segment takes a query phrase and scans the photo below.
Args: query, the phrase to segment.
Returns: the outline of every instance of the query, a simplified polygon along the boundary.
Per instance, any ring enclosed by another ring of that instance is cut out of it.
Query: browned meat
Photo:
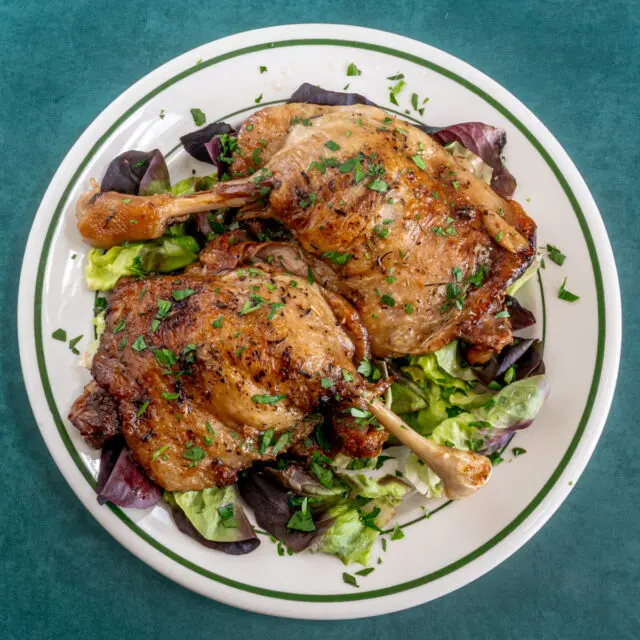
[[[117,404],[105,390],[92,381],[85,387],[81,396],[76,399],[72,406],[68,417],[71,422],[80,432],[83,438],[93,447],[101,449],[109,438],[119,433],[121,429],[120,422],[117,411]]]
[[[106,247],[126,239],[140,239],[148,220],[154,220],[148,232],[158,235],[168,222],[203,209],[246,204],[268,198],[267,208],[253,208],[246,217],[269,216],[287,225],[306,254],[325,266],[322,273],[312,270],[322,284],[339,292],[355,306],[367,330],[375,357],[433,352],[457,337],[474,344],[470,355],[478,361],[512,341],[508,318],[494,318],[502,310],[506,286],[526,268],[535,254],[535,225],[516,202],[504,200],[467,170],[425,133],[371,106],[325,107],[293,104],[266,108],[245,122],[239,137],[240,153],[231,170],[236,174],[255,172],[244,180],[219,183],[214,190],[178,199],[163,195],[144,198],[121,198],[117,194],[87,195],[78,205],[79,228],[84,237],[97,246]],[[328,268],[332,275],[323,277]]]
[[[311,414],[318,404],[336,394],[345,399],[361,394],[365,385],[351,361],[355,347],[328,306],[318,285],[263,264],[215,275],[193,273],[142,280],[121,281],[113,293],[106,316],[106,329],[91,369],[95,379],[117,402],[122,422],[122,430],[134,457],[151,479],[168,490],[197,490],[234,481],[237,472],[260,459],[274,459],[272,448],[265,446],[265,433],[273,446],[284,435],[282,450],[310,434],[318,420]]]
[[[535,225],[516,202],[505,200],[454,161],[448,152],[424,133],[372,107],[358,106],[329,108],[295,104],[265,109],[246,121],[238,140],[241,151],[231,170],[244,171],[257,139],[262,141],[261,156],[274,180],[269,213],[292,230],[305,251],[329,264],[339,279],[338,290],[356,306],[368,331],[374,356],[432,352],[457,337],[479,345],[477,350],[499,350],[512,339],[508,319],[493,317],[502,310],[506,286],[528,266],[535,252]],[[482,320],[483,331],[473,330]]]

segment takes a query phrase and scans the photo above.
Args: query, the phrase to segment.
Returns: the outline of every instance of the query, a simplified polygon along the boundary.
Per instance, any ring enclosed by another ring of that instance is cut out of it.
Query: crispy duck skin
[[[91,369],[96,382],[117,403],[123,433],[136,461],[157,484],[170,491],[195,490],[232,483],[239,471],[262,459],[274,459],[271,449],[264,445],[263,434],[271,433],[270,444],[274,445],[284,433],[289,434],[281,452],[310,434],[317,421],[312,411],[337,392],[344,399],[361,394],[367,385],[356,371],[352,359],[355,347],[333,315],[318,286],[265,264],[213,275],[193,274],[121,281],[115,289],[106,314],[106,329]]]
[[[247,212],[247,217],[266,216],[277,219],[291,230],[301,249],[335,273],[336,290],[355,306],[369,334],[373,355],[380,357],[433,352],[457,337],[471,344],[470,359],[478,363],[512,341],[509,319],[494,316],[502,310],[506,287],[525,270],[535,255],[535,224],[515,201],[503,199],[461,165],[427,134],[375,107],[358,105],[339,107],[292,104],[266,108],[247,119],[237,140],[242,153],[231,167],[233,175],[255,172],[245,179],[219,183],[214,190],[182,198],[157,196],[112,202],[114,194],[87,197],[78,205],[79,231],[95,246],[110,246],[126,238],[129,226],[139,240],[142,222],[156,213],[165,225],[193,211],[245,204],[264,198],[269,206]],[[115,211],[107,215],[105,204],[115,207]],[[141,215],[140,224],[129,224]]]

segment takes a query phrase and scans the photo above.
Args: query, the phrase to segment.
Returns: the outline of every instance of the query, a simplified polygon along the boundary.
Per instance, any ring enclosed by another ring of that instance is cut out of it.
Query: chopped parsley
[[[330,140],[324,143],[325,148],[326,147],[332,151],[336,151],[340,149],[340,147],[337,143],[332,140]]]
[[[211,323],[212,328],[221,328],[223,324],[223,317],[221,314],[218,318]]]
[[[259,104],[262,100],[263,96],[262,93],[254,99],[255,104]]]
[[[384,305],[388,306],[389,307],[394,307],[396,303],[395,299],[389,294],[383,294],[380,299],[380,302]]]
[[[527,450],[519,447],[514,447],[512,450],[514,457],[518,457],[519,456],[527,453]]]
[[[206,457],[206,452],[198,446],[192,446],[182,453],[182,457],[187,460],[190,460],[192,464],[189,466],[196,466],[200,461]]]
[[[372,190],[381,193],[385,193],[389,188],[388,184],[383,180],[378,176],[367,185],[367,187]]]
[[[563,300],[570,302],[576,302],[581,297],[567,290],[565,287],[568,278],[565,278],[560,288],[558,293],[558,297]]]
[[[265,404],[272,405],[288,397],[286,394],[273,395],[265,394],[257,394],[252,396],[253,402],[257,404]]]
[[[391,535],[390,539],[393,541],[402,539],[406,536],[405,535],[399,524],[396,524],[396,525]]]
[[[321,385],[323,389],[326,389],[331,388],[335,386],[333,380],[329,378],[324,377],[322,378],[321,379]]]
[[[116,334],[124,330],[126,326],[126,320],[123,318],[118,321],[118,322],[114,327],[112,331],[113,334]]]
[[[327,251],[322,254],[321,258],[329,258],[329,260],[335,264],[340,265],[345,265],[352,256],[349,252],[342,253],[335,251]]]
[[[398,74],[391,76],[387,77],[387,80],[394,81],[402,80],[405,77],[403,73],[398,73]]]
[[[372,567],[369,567],[355,572],[355,576],[356,575],[365,577],[371,573],[376,569]]]
[[[141,352],[145,350],[147,347],[146,343],[143,336],[139,335],[134,342],[131,347],[133,349],[137,352]]]
[[[558,248],[548,243],[546,247],[549,259],[550,259],[558,265],[562,266],[565,261],[566,257]]]
[[[200,109],[196,108],[192,108],[190,111],[196,126],[202,126],[206,121],[206,117],[204,113]]]
[[[360,586],[354,576],[353,576],[345,571],[342,575],[342,581],[346,583],[346,584],[350,584],[353,587],[360,588]]]
[[[232,503],[230,503],[221,507],[218,507],[217,511],[220,516],[224,528],[237,528],[237,523],[235,519],[235,505]]]
[[[240,315],[243,316],[253,312],[261,308],[266,301],[261,297],[257,295],[253,294],[250,296],[250,300],[246,300],[242,308],[239,312]]]
[[[350,63],[347,68],[346,76],[360,76],[362,73],[360,69],[353,63]]]
[[[287,529],[309,532],[315,531],[316,529],[312,516],[307,504],[307,498],[305,497],[302,502],[302,506],[300,510],[295,512],[287,523]]]
[[[261,65],[259,68],[260,74],[262,74],[268,71],[267,67]]]
[[[343,379],[347,382],[352,382],[354,379],[354,377],[352,373],[348,371],[343,370],[342,373]]]
[[[416,165],[422,170],[426,170],[426,165],[424,161],[420,155],[416,154],[411,158]]]
[[[505,318],[510,317],[510,315],[509,311],[505,310],[495,314],[495,317],[498,318]]]
[[[414,311],[414,308],[412,304],[408,303],[409,304],[405,304],[404,308],[405,312],[407,315],[411,315]]]
[[[270,428],[261,435],[260,445],[259,450],[261,455],[265,454],[272,441],[274,434],[274,429]]]
[[[270,321],[274,318],[278,310],[284,307],[284,303],[271,303],[270,307],[270,311],[267,317],[267,320]]]
[[[150,401],[145,401],[140,407],[136,415],[136,419],[142,416],[146,411],[150,403]]]
[[[152,455],[152,461],[154,461],[166,451],[170,448],[171,444],[167,444],[157,449]]]
[[[170,392],[164,392],[161,394],[163,398],[164,399],[168,401],[171,401],[179,398],[179,394],[178,393]]]
[[[176,301],[180,301],[189,297],[195,293],[195,290],[188,288],[184,288],[186,289],[174,290],[172,293],[173,297]]]
[[[66,342],[67,338],[67,334],[65,330],[61,328],[59,328],[52,333],[52,338],[53,338],[59,341]]]
[[[278,439],[274,445],[272,449],[272,455],[276,455],[290,442],[291,436],[291,432],[284,432]]]
[[[390,230],[388,227],[384,227],[377,225],[374,228],[374,233],[380,237],[381,238],[387,238],[390,234]]]

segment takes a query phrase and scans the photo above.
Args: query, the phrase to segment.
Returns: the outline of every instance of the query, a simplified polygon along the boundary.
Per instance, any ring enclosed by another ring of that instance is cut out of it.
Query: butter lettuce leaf
[[[94,248],[89,251],[85,275],[88,288],[93,291],[99,290],[110,291],[121,277],[135,275],[142,275],[153,272],[168,273],[185,267],[198,259],[199,245],[192,236],[166,236],[154,241],[133,243],[127,246],[116,246],[105,252]]]
[[[181,509],[198,533],[207,540],[218,542],[235,542],[255,537],[255,533],[244,514],[235,485],[223,487],[206,489],[201,491],[174,492],[164,492],[164,498],[173,508],[177,507]]]

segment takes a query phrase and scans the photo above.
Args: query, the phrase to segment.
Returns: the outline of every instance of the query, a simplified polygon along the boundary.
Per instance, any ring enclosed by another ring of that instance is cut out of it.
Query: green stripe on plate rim
[[[435,63],[398,50],[370,43],[329,39],[298,39],[259,44],[222,54],[193,66],[165,81],[138,101],[116,120],[96,142],[77,168],[60,198],[45,236],[37,274],[34,303],[34,327],[37,362],[46,399],[60,436],[74,462],[88,483],[95,489],[95,480],[84,464],[69,437],[54,400],[47,372],[43,346],[41,310],[42,310],[43,285],[53,234],[72,189],[84,169],[100,148],[116,129],[144,104],[170,86],[200,70],[233,58],[267,49],[301,46],[332,46],[368,50],[401,59],[432,70],[456,82],[480,97],[508,119],[527,139],[546,162],[562,187],[573,208],[584,236],[593,268],[598,310],[598,340],[593,378],[584,411],[575,433],[561,461],[543,487],[522,512],[503,529],[477,549],[445,567],[422,577],[386,588],[349,594],[300,594],[277,591],[245,584],[211,572],[180,556],[157,541],[139,527],[119,507],[108,505],[112,512],[135,533],[167,557],[200,575],[228,586],[259,595],[294,601],[319,602],[342,602],[360,600],[390,595],[421,586],[450,574],[478,558],[501,542],[528,518],[548,494],[568,464],[582,437],[597,395],[602,369],[606,331],[604,293],[601,270],[593,240],[586,220],[577,199],[564,176],[548,152],[522,122],[498,101],[468,80]]]

